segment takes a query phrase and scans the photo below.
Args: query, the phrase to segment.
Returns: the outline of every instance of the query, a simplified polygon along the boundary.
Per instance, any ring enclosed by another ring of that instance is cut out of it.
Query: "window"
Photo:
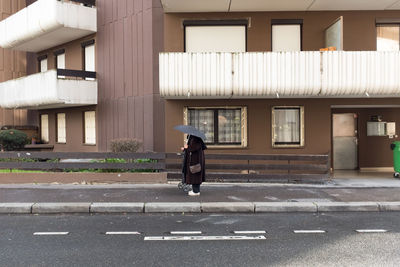
[[[94,40],[90,40],[90,41],[83,43],[82,44],[83,51],[84,55],[83,57],[84,61],[84,70],[87,71],[95,72],[95,47]],[[87,80],[96,80],[93,78],[84,78]]]
[[[185,52],[246,52],[246,36],[247,20],[238,20],[234,21],[184,21],[185,31]]]
[[[93,145],[96,144],[96,130],[95,115],[95,111],[86,111],[88,112],[84,112],[84,127],[85,133],[84,131],[85,139],[85,144],[89,144]]]
[[[57,51],[54,53],[56,61],[56,65],[57,69],[65,69],[65,50],[63,49],[58,51]],[[62,78],[61,79],[65,78],[65,76],[58,76],[58,78]]]
[[[66,114],[64,113],[58,113],[57,116],[57,142],[60,143],[66,143]]]
[[[47,59],[47,55],[42,56],[38,57],[39,69],[40,72],[46,72],[48,69]]]
[[[304,146],[304,107],[272,107],[272,141],[273,147],[297,147]]]
[[[44,143],[48,143],[49,141],[49,129],[48,114],[41,114],[40,120],[41,132],[41,141]]]
[[[272,51],[276,52],[285,51],[301,51],[301,36],[302,20],[272,20]]]
[[[399,42],[400,44],[400,24],[378,24],[377,27],[377,51],[399,51],[400,49]]]
[[[247,146],[247,107],[232,107],[230,108],[185,108],[185,123],[193,126],[205,133],[206,137],[205,143],[209,145],[228,146],[236,146],[243,147]]]

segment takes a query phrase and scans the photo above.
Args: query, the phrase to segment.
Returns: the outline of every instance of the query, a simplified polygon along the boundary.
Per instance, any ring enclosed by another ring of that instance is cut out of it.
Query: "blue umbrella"
[[[195,136],[201,138],[204,142],[206,139],[206,137],[204,133],[200,131],[196,128],[190,125],[178,125],[173,128],[184,133]]]

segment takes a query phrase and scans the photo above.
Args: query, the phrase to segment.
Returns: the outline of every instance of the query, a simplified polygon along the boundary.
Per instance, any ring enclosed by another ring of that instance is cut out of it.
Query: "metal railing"
[[[95,79],[96,77],[96,72],[80,70],[62,69],[57,69],[57,76],[68,77],[87,78]]]

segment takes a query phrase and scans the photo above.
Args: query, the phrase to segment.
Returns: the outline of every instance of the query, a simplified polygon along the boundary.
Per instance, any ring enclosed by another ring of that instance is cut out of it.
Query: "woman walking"
[[[192,190],[188,192],[189,196],[200,196],[200,187],[201,183],[205,181],[205,163],[204,150],[207,148],[202,139],[196,136],[190,135],[187,144],[184,148],[184,157],[185,161],[183,165],[183,172],[186,184],[192,184]]]

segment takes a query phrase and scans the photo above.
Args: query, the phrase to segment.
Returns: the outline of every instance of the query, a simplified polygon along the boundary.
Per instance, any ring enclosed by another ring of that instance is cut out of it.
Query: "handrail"
[[[71,1],[81,3],[87,6],[96,6],[96,0],[73,0]]]
[[[96,78],[96,72],[80,70],[62,69],[57,69],[57,76],[66,76],[84,78]]]

